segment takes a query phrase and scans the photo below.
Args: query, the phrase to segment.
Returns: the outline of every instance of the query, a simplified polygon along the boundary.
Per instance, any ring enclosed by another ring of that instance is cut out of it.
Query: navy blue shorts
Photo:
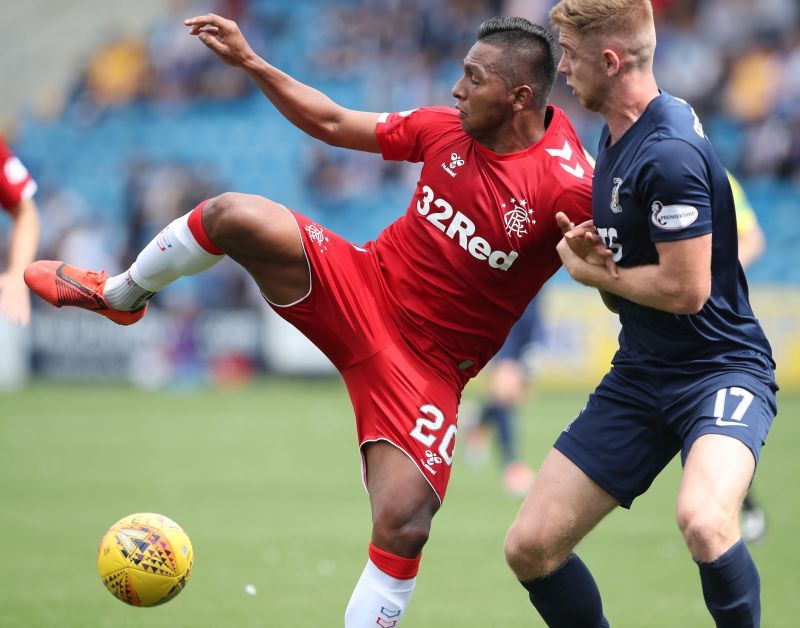
[[[764,356],[754,352],[746,352],[722,365],[694,367],[690,364],[657,368],[632,364],[616,365],[604,378],[589,399],[587,405],[560,435],[554,446],[574,463],[624,507],[629,508],[635,498],[644,493],[668,462],[680,451],[684,462],[693,443],[700,436],[711,433],[728,435],[744,443],[752,452],[756,462],[777,411],[775,382],[771,362]]]

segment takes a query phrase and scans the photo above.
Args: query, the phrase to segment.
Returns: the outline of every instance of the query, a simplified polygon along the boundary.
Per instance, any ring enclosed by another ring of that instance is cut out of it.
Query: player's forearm
[[[664,249],[660,263],[626,268],[603,266],[590,263],[572,250],[565,238],[557,246],[557,250],[566,269],[575,280],[604,292],[621,297],[644,306],[675,314],[694,314],[700,311],[709,297],[711,288],[710,259],[710,249],[708,253],[709,267],[705,273],[702,266],[693,261],[680,249],[681,255],[676,255],[676,249]],[[710,245],[710,235],[690,242],[702,251],[702,245]],[[670,259],[668,264],[663,259]]]
[[[587,268],[581,269],[585,275],[581,282],[608,293],[619,296],[644,306],[679,315],[696,314],[701,310],[708,298],[708,292],[695,286],[692,281],[685,281],[680,277],[668,272],[660,265],[649,265],[630,268],[619,268],[616,279],[606,268],[586,264]]]
[[[273,66],[257,55],[254,54],[243,62],[242,67],[276,108],[293,124],[309,135],[328,143],[332,143],[335,129],[343,108],[321,92],[296,80]]]
[[[35,258],[39,240],[39,223],[37,207],[32,199],[20,203],[11,213],[13,224],[9,253],[9,260],[7,272],[12,275],[21,277],[25,269]]]

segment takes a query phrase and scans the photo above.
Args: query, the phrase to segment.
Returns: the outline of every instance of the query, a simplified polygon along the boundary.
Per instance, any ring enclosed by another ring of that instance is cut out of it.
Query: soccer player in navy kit
[[[597,585],[586,567],[571,550],[615,506],[629,507],[678,451],[684,468],[677,499],[677,522],[690,553],[698,565],[705,602],[718,627],[760,626],[760,583],[757,569],[739,534],[738,513],[753,476],[759,452],[776,413],[774,369],[770,346],[750,308],[745,278],[737,257],[737,236],[733,197],[727,176],[690,105],[658,89],[651,69],[656,37],[650,0],[562,0],[550,13],[564,53],[558,67],[584,106],[603,115],[607,124],[601,138],[593,184],[593,223],[575,227],[564,213],[557,217],[566,235],[557,248],[572,278],[598,289],[621,317],[622,329],[612,368],[591,396],[585,408],[559,436],[506,538],[506,556],[534,605],[549,626],[576,628],[607,626]]]

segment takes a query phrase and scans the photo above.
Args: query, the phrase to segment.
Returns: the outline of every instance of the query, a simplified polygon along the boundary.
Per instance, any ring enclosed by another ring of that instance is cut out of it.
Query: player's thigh
[[[402,340],[398,340],[342,371],[355,412],[357,430],[364,464],[364,478],[371,496],[379,488],[372,485],[373,476],[384,482],[386,474],[376,476],[370,468],[370,460],[363,456],[370,443],[386,442],[392,445],[405,456],[409,463],[408,470],[416,469],[415,486],[422,486],[441,503],[444,499],[454,461],[458,428],[457,419],[459,392],[448,380],[442,379],[439,369],[421,358]],[[397,485],[393,482],[389,485],[394,489]],[[403,491],[402,483],[396,488]]]
[[[285,207],[261,196],[233,193],[227,193],[209,200],[203,208],[203,225],[211,240],[229,256],[246,269],[253,277],[266,297],[272,302],[281,305],[295,302],[307,294],[310,286],[310,276],[309,265],[298,226],[293,214]]]
[[[557,563],[564,558],[586,534],[592,530],[606,515],[618,505],[618,501],[595,482],[573,462],[557,449],[552,449],[541,466],[531,490],[525,499],[511,528],[507,544],[516,545],[525,553],[551,555]]]
[[[665,391],[665,397],[672,399],[668,409],[671,423],[682,437],[682,459],[685,463],[698,438],[708,434],[719,434],[740,441],[748,449],[757,465],[760,454],[777,412],[776,388],[770,364],[764,363],[759,370],[757,362],[746,370],[740,369],[723,372],[716,371],[705,378],[685,377]]]
[[[752,478],[761,450],[776,414],[775,387],[768,368],[765,373],[750,373],[739,371],[717,374],[698,382],[692,382],[677,390],[675,395],[682,401],[675,404],[675,414],[680,415],[681,404],[687,408],[684,416],[689,417],[678,425],[683,438],[682,454],[684,469],[679,498],[679,511],[694,510],[706,504],[705,511],[720,510],[735,518]],[[683,394],[686,389],[692,390],[692,395]]]
[[[276,313],[293,325],[323,352],[342,373],[375,355],[399,339],[401,334],[397,327],[395,310],[385,294],[375,250],[354,245],[337,234],[297,212],[291,214],[301,235],[301,241],[307,257],[311,280],[307,290],[298,299],[286,304],[277,303],[266,297]]]
[[[704,434],[693,443],[685,462],[678,497],[678,520],[697,519],[708,520],[711,525],[723,523],[727,520],[735,522],[755,471],[755,461],[752,453],[747,445],[741,441],[723,434]]]
[[[373,523],[382,529],[374,531],[374,536],[384,535],[388,537],[406,535],[412,544],[423,545],[427,538],[432,518],[441,505],[438,498],[407,453],[387,441],[379,441],[365,444],[363,452],[366,468],[366,478],[372,511]]]
[[[635,499],[647,490],[657,476],[680,449],[681,439],[663,420],[660,405],[659,373],[636,367],[615,366],[603,379],[589,399],[585,407],[558,437],[554,446],[625,508],[629,508]]]

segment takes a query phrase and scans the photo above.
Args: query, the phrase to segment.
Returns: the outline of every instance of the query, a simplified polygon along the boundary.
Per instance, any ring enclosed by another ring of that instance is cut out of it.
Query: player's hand
[[[614,277],[618,277],[618,271],[613,258],[613,251],[606,246],[594,227],[593,220],[588,220],[576,226],[565,213],[559,211],[556,215],[556,220],[564,236],[564,240],[573,253],[588,263],[599,266],[605,266]]]
[[[15,324],[23,326],[29,322],[30,316],[30,296],[29,291],[22,278],[5,273],[0,275],[0,316],[6,318]]]
[[[255,54],[235,22],[214,14],[208,14],[184,20],[184,24],[190,27],[189,35],[197,36],[200,41],[213,51],[226,63],[233,66],[240,66]]]
[[[585,259],[595,252],[599,245],[604,245],[601,239],[594,228],[593,221],[588,220],[577,226],[572,222],[566,214],[559,211],[556,215],[556,220],[568,244],[574,253],[580,257]]]

